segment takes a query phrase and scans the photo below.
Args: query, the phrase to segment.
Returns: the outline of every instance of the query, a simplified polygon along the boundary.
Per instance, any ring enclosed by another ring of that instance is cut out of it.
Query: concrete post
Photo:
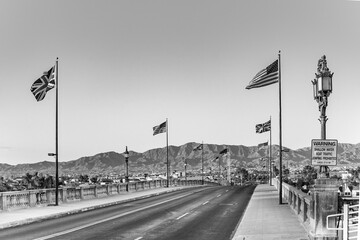
[[[315,223],[314,232],[312,232],[312,239],[317,240],[337,240],[336,232],[332,230],[327,230],[327,216],[333,214],[337,214],[338,206],[338,194],[337,192],[338,188],[338,184],[337,180],[331,179],[316,179],[314,189],[314,217]],[[335,222],[329,224],[329,226],[334,226]],[[332,221],[335,221],[335,218],[333,218]]]
[[[80,187],[80,200],[84,200],[84,191],[83,187]]]
[[[35,207],[37,202],[36,195],[37,194],[33,191],[29,191],[29,203],[30,207]]]
[[[6,208],[6,195],[5,197],[3,193],[0,193],[0,210],[5,210]]]
[[[64,186],[61,190],[62,202],[65,203],[67,202],[67,188],[64,188]]]

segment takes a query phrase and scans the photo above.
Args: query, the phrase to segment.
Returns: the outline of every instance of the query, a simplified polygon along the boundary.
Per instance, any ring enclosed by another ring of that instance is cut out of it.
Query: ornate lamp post
[[[315,73],[316,78],[312,82],[313,86],[313,90],[314,100],[316,100],[319,106],[320,116],[319,120],[321,125],[321,139],[324,140],[326,139],[326,120],[327,122],[326,110],[328,103],[328,98],[332,90],[332,77],[333,75],[327,66],[326,56],[324,55],[318,60],[318,64],[317,73]],[[320,166],[319,172],[320,178],[326,178],[328,173],[328,166]]]
[[[185,181],[187,181],[187,160],[188,159],[184,158],[185,164],[184,162],[185,174]]]
[[[126,166],[126,178],[125,176],[126,184],[126,191],[130,190],[128,189],[129,179],[128,168],[128,164],[129,154],[127,146],[126,145],[126,149],[124,153],[125,160]]]

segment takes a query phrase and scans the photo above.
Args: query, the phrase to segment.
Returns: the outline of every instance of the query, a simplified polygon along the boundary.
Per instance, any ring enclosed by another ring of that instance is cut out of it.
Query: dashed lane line
[[[186,213],[182,215],[175,219],[177,219],[178,220],[184,217],[190,213]]]

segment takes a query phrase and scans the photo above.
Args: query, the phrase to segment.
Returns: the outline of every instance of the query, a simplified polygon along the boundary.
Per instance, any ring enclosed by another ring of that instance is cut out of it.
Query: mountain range
[[[205,172],[213,171],[217,171],[219,167],[219,160],[215,158],[219,155],[219,152],[227,148],[229,154],[221,157],[220,165],[223,168],[227,166],[226,156],[230,159],[231,167],[237,167],[266,169],[267,162],[265,158],[268,157],[268,147],[233,145],[203,144],[203,159]],[[59,175],[75,175],[86,174],[90,176],[98,175],[125,174],[126,165],[123,153],[119,153],[112,151],[97,154],[93,156],[82,157],[78,159],[64,162],[59,162]],[[141,153],[130,151],[129,162],[129,173],[134,175],[147,173],[149,174],[166,172],[166,158],[167,154],[166,147],[149,150],[145,152]],[[184,171],[184,163],[187,162],[187,171],[200,171],[201,168],[202,150],[193,151],[193,149],[200,144],[193,142],[179,146],[169,146],[169,161],[171,171]],[[0,163],[0,176],[7,177],[17,177],[25,175],[27,173],[33,173],[37,172],[45,174],[55,175],[55,162],[44,161],[39,163],[11,165]],[[360,144],[338,143],[338,166],[356,166],[360,165]],[[301,167],[311,164],[311,147],[306,147],[295,150],[289,149],[289,152],[283,152],[283,164],[287,167]],[[278,153],[279,145],[272,145],[272,158],[277,166],[279,161]]]

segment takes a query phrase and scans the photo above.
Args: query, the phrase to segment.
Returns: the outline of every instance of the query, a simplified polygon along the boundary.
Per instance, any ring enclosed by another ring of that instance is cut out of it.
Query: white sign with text
[[[336,166],[337,164],[337,153],[338,141],[336,140],[326,140],[314,139],[312,140],[311,149],[311,154],[312,152],[311,159],[312,165],[319,166]]]

